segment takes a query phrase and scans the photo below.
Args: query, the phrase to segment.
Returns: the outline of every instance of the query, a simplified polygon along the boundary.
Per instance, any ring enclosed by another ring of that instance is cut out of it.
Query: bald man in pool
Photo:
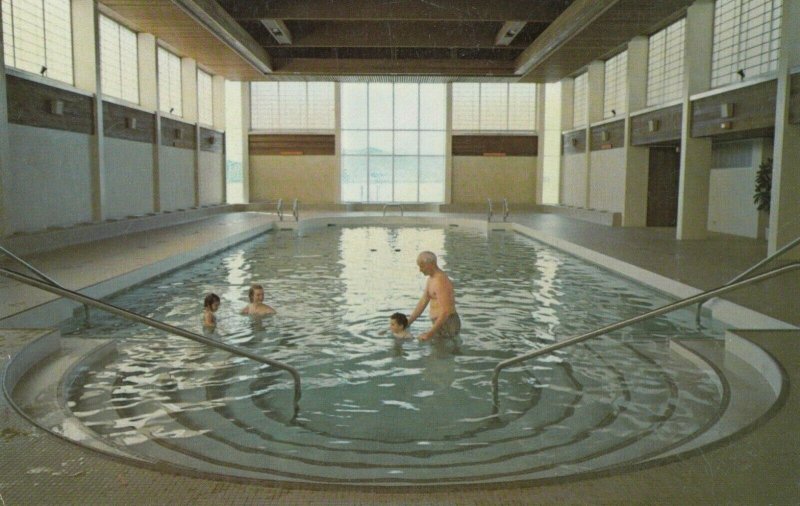
[[[408,318],[409,326],[421,315],[430,302],[430,309],[429,314],[433,324],[430,330],[419,335],[419,340],[428,340],[433,337],[440,338],[453,338],[459,333],[461,326],[460,319],[456,311],[454,289],[452,284],[446,273],[438,267],[436,255],[429,251],[422,251],[417,258],[417,264],[421,273],[429,277],[424,291],[416,307]]]

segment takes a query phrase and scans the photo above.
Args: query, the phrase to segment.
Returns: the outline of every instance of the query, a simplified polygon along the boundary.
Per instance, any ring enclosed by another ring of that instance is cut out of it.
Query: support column
[[[8,135],[8,110],[6,76],[6,70],[4,60],[4,51],[0,51],[0,238],[10,235],[14,230],[11,230],[5,195],[9,190],[9,185],[11,169],[10,158],[10,147]],[[4,40],[3,39],[2,19],[0,19],[0,41]]]
[[[536,205],[543,205],[543,201],[545,178],[545,151],[546,135],[545,116],[546,94],[546,87],[544,83],[535,84],[536,88],[536,119],[535,121],[537,133],[537,151],[536,174],[535,201]]]
[[[182,118],[188,123],[192,123],[194,126],[195,148],[193,170],[194,202],[194,207],[198,207],[200,202],[199,191],[199,175],[200,169],[199,165],[200,151],[199,141],[198,106],[197,83],[197,67],[195,59],[184,57],[181,60],[181,85],[182,107]]]
[[[706,91],[710,88],[714,6],[714,0],[697,0],[687,9],[686,24],[686,34],[684,54],[684,77],[682,113],[682,123],[677,228],[676,239],[702,239],[707,237],[708,208],[710,181],[710,169],[712,161],[712,144],[711,139],[691,137],[691,116],[692,110],[690,97],[694,94]]]
[[[784,0],[782,16],[781,46],[778,69],[774,147],[773,152],[773,175],[771,195],[771,207],[769,219],[768,255],[800,236],[800,162],[800,125],[789,123],[790,116],[791,76],[792,70],[797,75],[800,71],[800,12],[800,0]],[[800,247],[796,247],[785,254],[790,258],[800,259]]]
[[[222,131],[224,136],[226,131],[225,110],[225,77],[215,74],[212,78],[212,122],[214,130]],[[223,139],[222,146],[222,165],[221,169],[222,191],[221,204],[227,203],[227,195],[226,172],[227,161],[225,149],[225,143]]]
[[[566,78],[561,80],[561,129],[559,133],[559,193],[558,204],[565,204],[565,185],[564,154],[564,147],[560,145],[563,141],[563,132],[574,128],[574,78]]]
[[[138,48],[139,99],[141,106],[155,113],[155,131],[153,140],[152,177],[153,198],[152,205],[153,212],[159,213],[161,209],[160,200],[160,168],[161,122],[159,107],[157,62],[157,44],[154,36],[147,33],[138,33]]]
[[[586,183],[585,202],[583,207],[590,208],[591,196],[591,173],[592,169],[591,156],[591,124],[603,120],[603,108],[605,73],[605,62],[601,61],[593,61],[588,65],[587,86],[587,120],[585,136],[586,140],[585,146],[586,158]]]
[[[452,144],[452,116],[451,112],[452,106],[452,83],[446,83],[446,96],[445,100],[446,112],[445,119],[446,117],[445,134],[446,141],[445,154],[445,193],[444,204],[452,204],[453,167]],[[337,118],[340,118],[340,111],[337,111]],[[339,132],[337,128],[337,137],[339,137]],[[337,91],[337,97],[340,95]]]
[[[642,109],[646,106],[647,76],[648,62],[648,37],[639,36],[633,39],[628,43],[626,96],[627,108],[624,133],[625,165],[624,201],[623,205],[622,226],[645,226],[647,214],[647,193],[649,164],[648,155],[648,148],[631,146],[631,111]]]
[[[241,138],[242,146],[242,160],[243,182],[243,199],[245,203],[250,203],[249,152],[249,137],[251,128],[250,83],[245,81],[241,83],[241,122],[242,134]],[[337,110],[337,118],[339,117]]]

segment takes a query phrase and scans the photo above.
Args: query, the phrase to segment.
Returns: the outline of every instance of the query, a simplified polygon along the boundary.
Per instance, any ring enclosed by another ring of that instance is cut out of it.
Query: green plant
[[[758,210],[762,210],[768,212],[770,211],[773,162],[770,157],[769,158],[759,165],[755,180],[755,192],[753,196],[753,200]]]

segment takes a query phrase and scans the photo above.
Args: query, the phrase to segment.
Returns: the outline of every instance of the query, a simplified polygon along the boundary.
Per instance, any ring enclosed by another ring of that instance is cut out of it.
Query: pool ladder
[[[399,208],[400,212],[400,216],[403,216],[404,212],[404,208],[402,204],[388,203],[384,204],[382,210],[384,218],[386,216],[387,208],[394,207]]]
[[[271,366],[289,373],[294,380],[293,421],[297,417],[299,410],[299,401],[301,397],[301,381],[299,373],[295,368],[279,361],[257,355],[248,351],[215,340],[144,316],[140,314],[117,307],[99,300],[65,288],[59,285],[26,263],[21,262],[43,278],[42,280],[5,268],[0,268],[0,275],[60,296],[82,303],[88,310],[88,306],[92,306],[102,310],[132,321],[139,323],[225,351],[235,355],[247,358],[259,363]],[[13,254],[2,248],[3,252],[16,259]]]
[[[506,222],[508,218],[510,213],[509,211],[508,200],[507,198],[503,198],[502,203],[503,201],[503,222]],[[487,221],[491,223],[494,212],[493,211],[493,203],[491,198],[487,198],[488,206],[488,210]]]

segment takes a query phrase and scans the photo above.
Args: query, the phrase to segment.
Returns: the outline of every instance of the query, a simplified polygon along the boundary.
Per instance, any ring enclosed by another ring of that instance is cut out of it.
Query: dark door
[[[649,151],[649,165],[647,211],[647,226],[658,226],[671,227],[676,226],[677,222],[680,163],[680,155],[676,147],[651,147]]]

